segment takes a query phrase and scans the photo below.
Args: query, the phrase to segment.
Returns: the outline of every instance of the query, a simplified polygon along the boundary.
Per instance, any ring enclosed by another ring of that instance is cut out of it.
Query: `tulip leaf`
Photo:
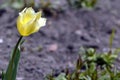
[[[20,45],[21,45],[26,41],[24,39],[20,41]]]
[[[20,50],[18,48],[17,50],[14,62],[15,65],[13,70],[12,79],[15,80],[16,80],[16,77],[18,65],[20,57]]]
[[[4,79],[5,74],[3,70],[2,73],[2,77],[1,75],[2,79],[3,80],[4,80]]]
[[[18,64],[20,57],[20,51],[18,47],[16,50],[15,56],[13,53],[9,63],[8,67],[3,80],[16,80],[16,77]],[[14,54],[14,51],[13,52]],[[13,57],[13,55],[14,55],[14,56]]]

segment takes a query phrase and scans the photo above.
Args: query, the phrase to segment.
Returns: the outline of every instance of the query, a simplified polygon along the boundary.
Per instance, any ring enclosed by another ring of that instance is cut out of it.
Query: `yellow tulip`
[[[41,12],[34,13],[36,12],[30,7],[31,8],[26,8],[22,11],[20,12],[18,17],[17,20],[17,28],[19,32],[21,35],[22,36],[28,36],[33,33],[38,32],[38,31],[41,27],[46,25],[46,18],[42,18],[41,16]]]

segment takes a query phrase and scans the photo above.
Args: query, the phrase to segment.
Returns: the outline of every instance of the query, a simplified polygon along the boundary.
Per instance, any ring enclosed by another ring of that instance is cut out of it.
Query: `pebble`
[[[54,43],[55,44],[50,44],[48,47],[48,51],[52,51],[53,52],[57,50],[58,48],[58,44]]]
[[[17,79],[15,80],[24,80],[24,78],[22,77],[17,77]]]
[[[82,31],[80,30],[76,30],[75,33],[77,35],[81,35],[79,36],[83,35]]]
[[[0,43],[3,43],[3,39],[0,38]]]

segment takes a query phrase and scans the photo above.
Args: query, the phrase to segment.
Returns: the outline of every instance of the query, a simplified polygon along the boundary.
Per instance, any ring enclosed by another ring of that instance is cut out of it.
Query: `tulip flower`
[[[32,34],[33,33],[38,32],[39,29],[43,26],[45,26],[46,22],[46,18],[42,18],[41,16],[41,12],[37,12],[37,13],[30,7],[31,8],[26,8],[22,11],[19,13],[19,15],[17,19],[17,28],[21,36],[28,36]]]
[[[30,7],[31,8],[26,8],[21,12],[20,12],[18,17],[17,20],[17,28],[21,36],[20,37],[18,40],[18,41],[15,46],[14,49],[13,49],[11,54],[12,54],[10,59],[9,62],[7,69],[5,72],[3,70],[2,75],[2,80],[16,80],[17,70],[19,62],[20,56],[21,55],[20,52],[20,47],[23,43],[25,41],[21,39],[25,36],[28,36],[33,33],[37,32],[42,26],[45,26],[46,22],[46,18],[42,18],[41,16],[41,12],[34,13],[36,12]]]

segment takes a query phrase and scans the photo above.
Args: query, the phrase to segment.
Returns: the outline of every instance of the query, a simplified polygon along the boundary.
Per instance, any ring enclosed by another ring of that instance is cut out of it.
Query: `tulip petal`
[[[34,33],[34,29],[36,28],[35,24],[36,22],[35,23],[35,18],[33,19],[26,24],[24,25],[24,29],[23,36],[27,36],[33,33]]]
[[[45,26],[46,22],[46,19],[44,18],[40,18],[40,19],[36,21],[34,31],[33,29],[33,33],[37,32],[41,27]]]
[[[23,25],[21,21],[21,17],[19,16],[17,19],[17,28],[20,34],[22,34],[24,30]]]
[[[44,25],[45,27],[46,23],[47,19],[45,18],[40,18],[38,21],[39,26],[43,27]]]
[[[35,12],[31,7],[27,9],[24,9],[21,13],[21,18],[23,18],[22,21],[23,24],[26,24],[27,23],[35,17]]]
[[[40,21],[44,23],[42,24],[45,24],[46,23],[46,19],[44,18],[41,19],[41,12],[42,11],[36,13],[36,21],[35,19],[36,22],[34,26],[35,26],[34,31],[33,29],[33,33],[38,31],[41,27],[45,25],[42,25],[38,22]]]
[[[32,8],[31,6],[30,9],[29,7],[26,11],[26,14],[29,14],[34,15],[35,13],[35,12]]]
[[[26,10],[28,8],[24,8],[20,13],[21,14],[23,14]]]
[[[36,13],[36,19],[40,19],[41,17],[42,12],[40,11]]]

